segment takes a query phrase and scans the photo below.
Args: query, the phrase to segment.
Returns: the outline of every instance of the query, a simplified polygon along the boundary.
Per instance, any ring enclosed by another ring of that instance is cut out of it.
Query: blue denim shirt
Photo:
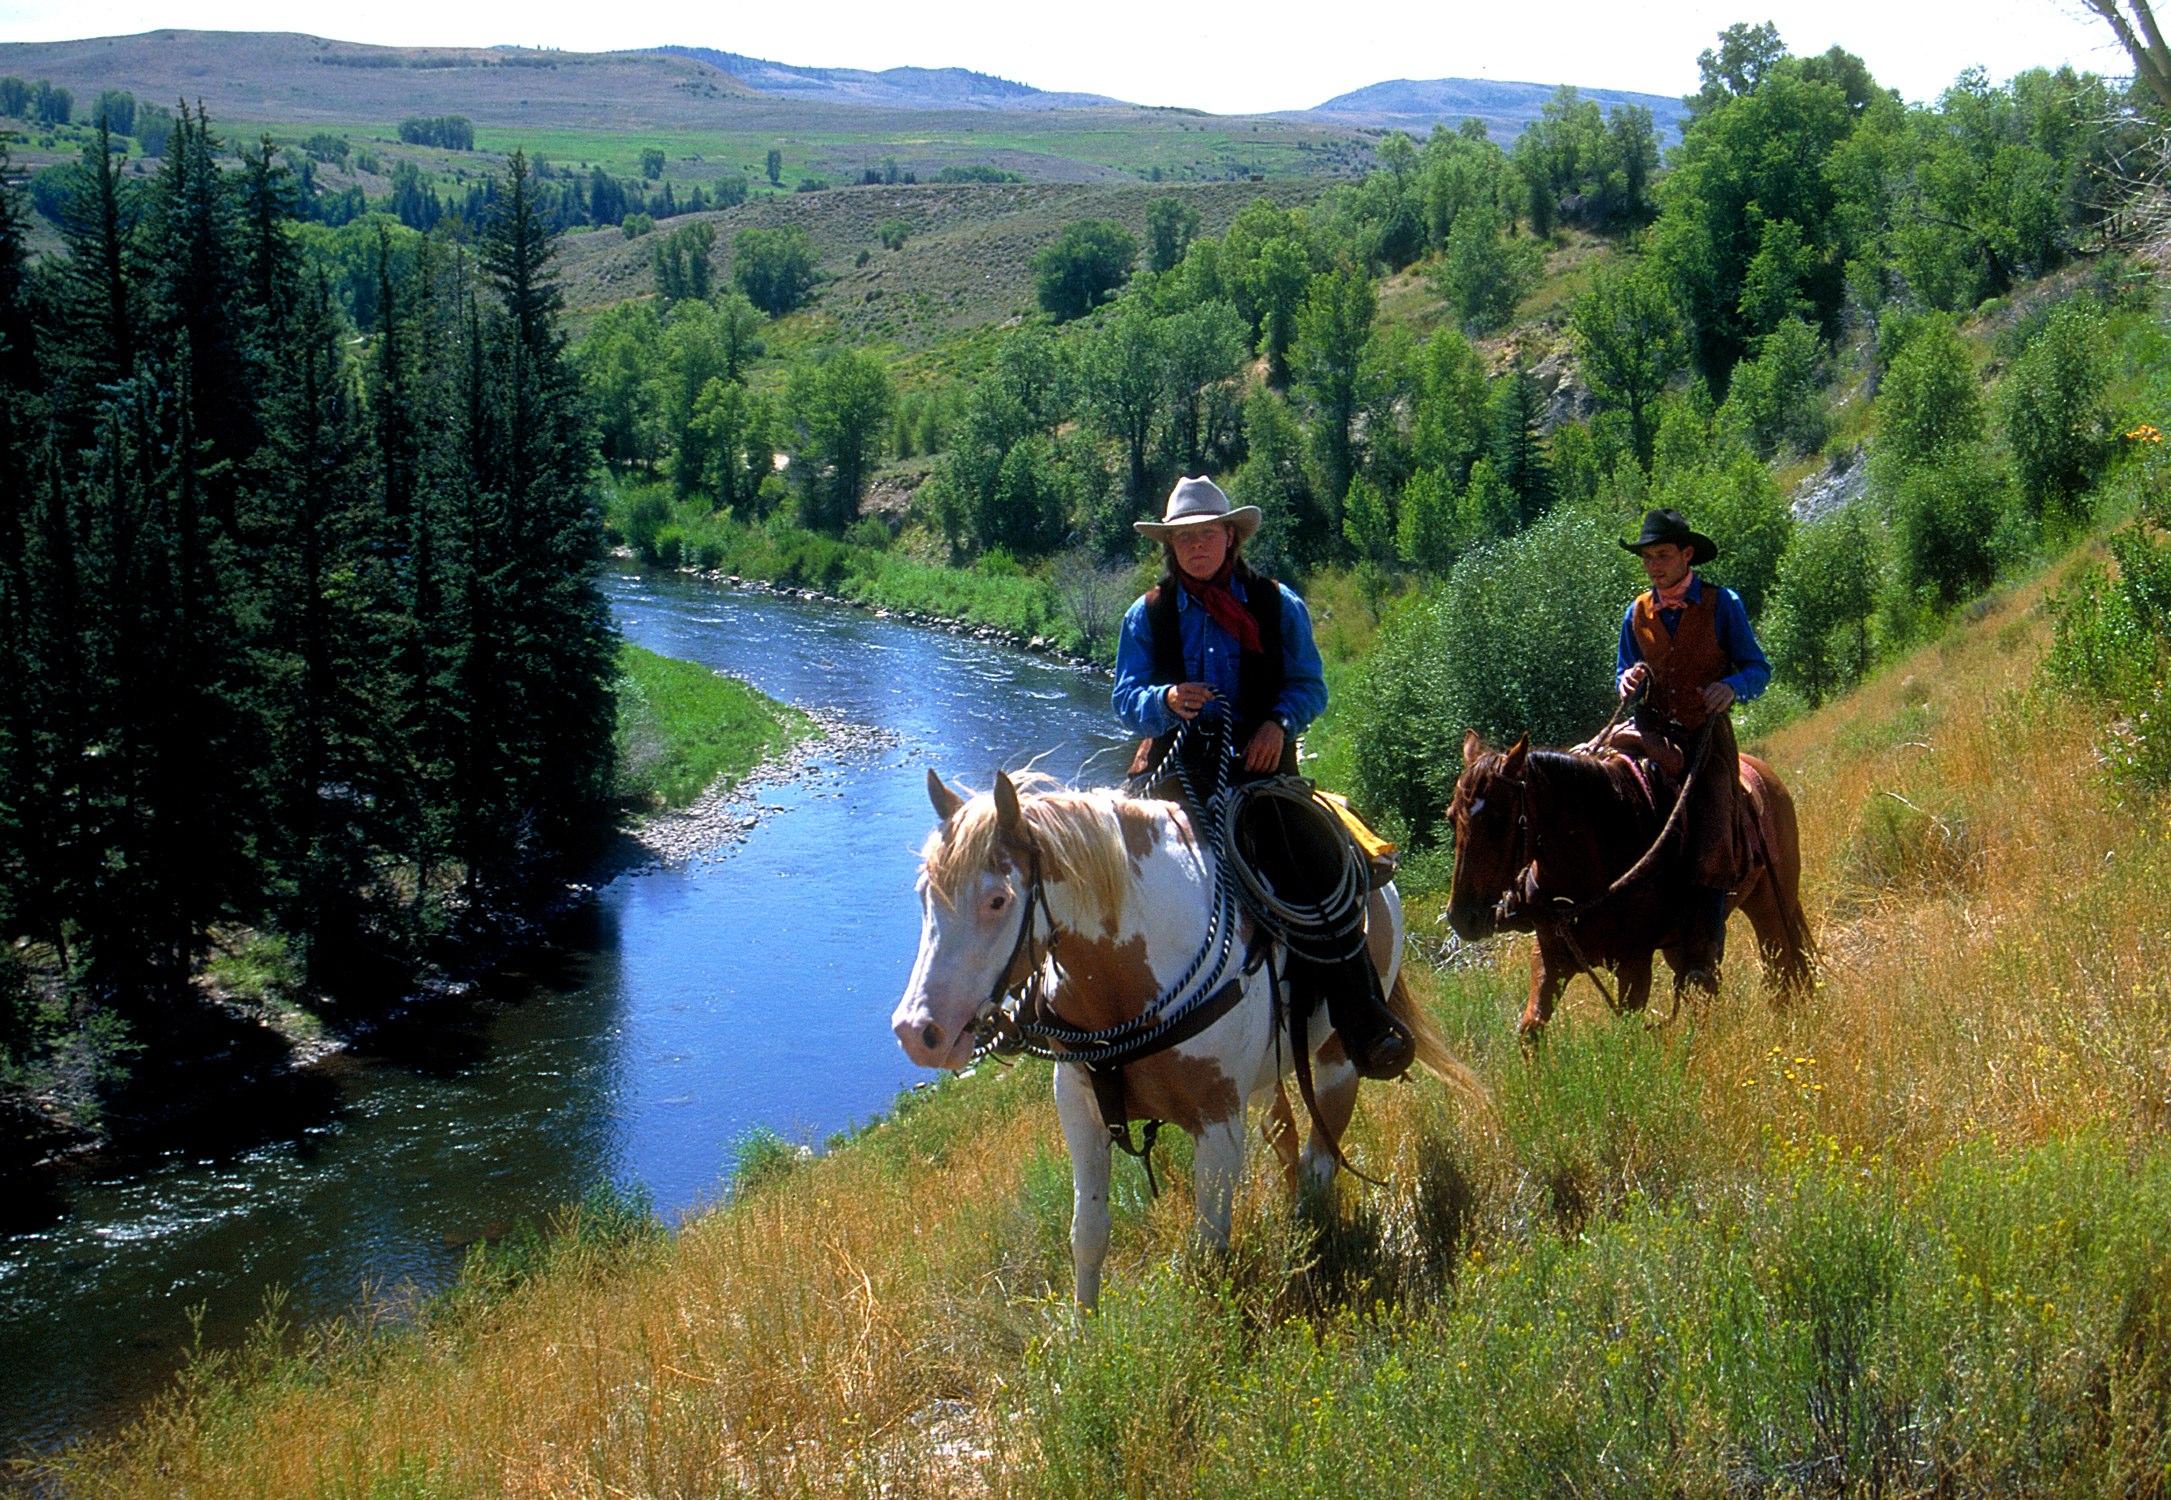
[[[1143,597],[1127,611],[1119,637],[1111,707],[1128,730],[1141,735],[1161,735],[1181,722],[1166,704],[1165,689],[1174,684],[1153,681],[1154,650]],[[1291,737],[1300,734],[1327,706],[1327,688],[1306,605],[1285,586],[1280,584],[1283,684],[1275,707]],[[1179,586],[1177,590],[1177,618],[1182,638],[1182,654],[1189,681],[1205,682],[1233,706],[1238,690],[1240,646],[1236,640]],[[1247,598],[1243,580],[1233,579],[1230,587],[1241,601]]]
[[[1719,587],[1714,620],[1717,644],[1736,670],[1721,679],[1731,687],[1737,701],[1746,702],[1760,695],[1768,683],[1772,670],[1747,617],[1745,607],[1734,590]],[[1617,651],[1616,680],[1642,658],[1633,630],[1636,601],[1632,600],[1624,614]],[[1659,618],[1670,634],[1677,630],[1682,610],[1661,610]],[[1689,603],[1699,602],[1704,585],[1700,574],[1692,574],[1686,598]]]

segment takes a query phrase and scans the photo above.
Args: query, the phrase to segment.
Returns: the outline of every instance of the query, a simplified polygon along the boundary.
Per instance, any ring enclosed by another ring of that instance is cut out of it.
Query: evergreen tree
[[[1531,524],[1552,505],[1553,486],[1544,433],[1545,403],[1534,376],[1520,364],[1494,381],[1491,397],[1492,434],[1489,452],[1495,474],[1514,496],[1518,526]]]

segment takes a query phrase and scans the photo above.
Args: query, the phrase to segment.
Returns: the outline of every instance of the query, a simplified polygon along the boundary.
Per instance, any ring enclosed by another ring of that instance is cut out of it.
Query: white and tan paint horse
[[[1179,1125],[1194,1139],[1194,1198],[1200,1235],[1219,1247],[1228,1243],[1234,1189],[1244,1168],[1247,1104],[1268,1102],[1267,1132],[1292,1191],[1331,1180],[1360,1079],[1319,1006],[1308,1037],[1318,1115],[1303,1152],[1281,1078],[1289,1048],[1280,1042],[1268,966],[1243,973],[1247,921],[1226,954],[1211,941],[1216,903],[1213,855],[1202,850],[1186,813],[1174,803],[1058,788],[1048,777],[998,775],[993,791],[968,798],[950,790],[931,769],[928,793],[941,822],[922,850],[922,933],[916,961],[892,1025],[914,1063],[955,1070],[971,1064],[999,999],[1037,976],[1047,1003],[1064,1024],[1088,1033],[1120,1025],[1169,1000],[1175,990],[1203,994],[1233,980],[1242,987],[1236,1003],[1194,1036],[1125,1065],[1122,1086],[1129,1116]],[[1095,1306],[1108,1241],[1111,1138],[1085,1067],[1063,1062],[1055,1068],[1055,1096],[1074,1173],[1072,1245],[1076,1301]],[[1366,943],[1392,1008],[1417,1039],[1419,1062],[1474,1098],[1484,1092],[1445,1048],[1400,976],[1403,914],[1390,884],[1371,896]]]

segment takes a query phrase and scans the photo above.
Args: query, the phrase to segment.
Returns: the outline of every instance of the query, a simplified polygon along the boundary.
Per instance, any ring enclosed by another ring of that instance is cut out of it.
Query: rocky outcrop
[[[1825,469],[1805,480],[1790,499],[1790,510],[1798,522],[1812,522],[1833,513],[1860,498],[1866,491],[1868,476],[1863,447],[1859,445],[1834,455]]]

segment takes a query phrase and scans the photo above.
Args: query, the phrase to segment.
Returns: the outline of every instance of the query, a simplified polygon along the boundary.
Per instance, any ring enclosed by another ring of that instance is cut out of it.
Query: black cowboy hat
[[[1691,564],[1707,563],[1719,555],[1716,543],[1709,537],[1693,530],[1680,512],[1670,508],[1649,510],[1646,514],[1641,534],[1633,541],[1622,540],[1619,544],[1626,550],[1640,553],[1643,548],[1654,545],[1668,543],[1691,548]]]

